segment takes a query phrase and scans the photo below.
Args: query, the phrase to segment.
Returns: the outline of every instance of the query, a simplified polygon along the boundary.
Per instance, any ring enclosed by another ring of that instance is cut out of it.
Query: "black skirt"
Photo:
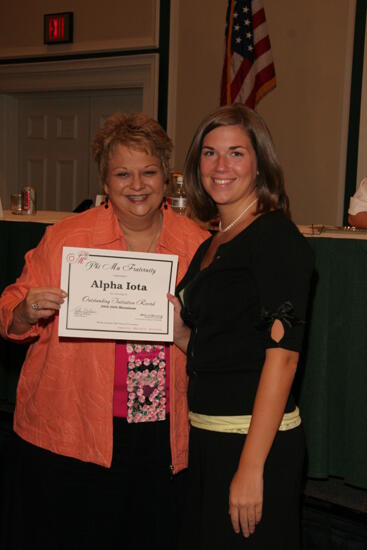
[[[300,498],[305,447],[303,428],[301,426],[292,430],[277,433],[265,465],[264,472],[263,516],[254,533],[246,540],[242,534],[234,534],[228,510],[230,483],[237,468],[246,435],[227,434],[191,428],[190,441],[188,491],[187,509],[185,513],[184,526],[179,546],[180,550],[233,550],[237,549],[280,550],[300,550]]]
[[[112,466],[107,468],[52,453],[30,444],[15,435],[11,449],[6,453],[13,461],[7,464],[7,480],[2,477],[0,485],[3,490],[1,500],[0,547],[9,550],[22,550],[33,548],[40,550],[86,550],[92,548],[126,548],[158,550],[176,550],[176,542],[183,504],[185,485],[185,471],[172,478],[170,467],[169,420],[151,423],[128,424],[125,419],[115,418],[114,423],[114,446]]]

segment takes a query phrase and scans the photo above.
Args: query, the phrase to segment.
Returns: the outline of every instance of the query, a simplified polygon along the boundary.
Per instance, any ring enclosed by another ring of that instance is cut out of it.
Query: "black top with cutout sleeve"
[[[200,266],[211,239],[201,245],[192,261],[187,273],[177,288],[177,293],[183,302],[182,317],[192,330],[187,352],[187,366],[190,379],[188,395],[190,410],[204,414],[221,415],[251,414],[257,388],[267,348],[279,347],[301,352],[310,282],[313,266],[313,255],[310,247],[295,225],[279,210],[262,215],[229,242],[219,246],[211,265],[200,271]],[[271,329],[275,319],[280,319],[284,329],[284,336],[278,343],[271,339]],[[285,411],[294,410],[294,401],[290,398]]]

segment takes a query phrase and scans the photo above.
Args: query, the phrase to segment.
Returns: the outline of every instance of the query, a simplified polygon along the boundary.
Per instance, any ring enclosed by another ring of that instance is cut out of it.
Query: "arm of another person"
[[[367,211],[362,211],[354,215],[349,213],[348,217],[348,221],[350,225],[359,228],[363,229],[367,229]]]

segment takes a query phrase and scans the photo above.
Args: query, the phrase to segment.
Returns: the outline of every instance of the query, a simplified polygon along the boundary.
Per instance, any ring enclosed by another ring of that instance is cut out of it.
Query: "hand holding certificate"
[[[160,254],[71,247],[63,247],[61,286],[69,295],[60,309],[59,322],[59,336],[90,338],[117,339],[129,339],[147,341],[173,341],[173,306],[167,300],[167,292],[174,294],[177,270],[177,256]]]

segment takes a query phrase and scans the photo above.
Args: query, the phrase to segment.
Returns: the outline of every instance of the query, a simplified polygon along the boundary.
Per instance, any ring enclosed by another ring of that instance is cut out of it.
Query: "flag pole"
[[[231,53],[232,53],[231,49],[231,45],[233,25],[234,1],[235,0],[231,0],[229,19],[228,25],[227,48],[226,56],[227,60],[227,68],[226,66],[227,74],[227,85],[226,89],[227,103],[229,106],[232,102],[231,93]]]

